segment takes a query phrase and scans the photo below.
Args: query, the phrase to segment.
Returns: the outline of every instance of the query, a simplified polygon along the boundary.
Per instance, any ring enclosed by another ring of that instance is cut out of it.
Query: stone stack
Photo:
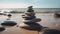
[[[38,22],[42,20],[40,18],[36,18],[35,13],[32,7],[33,6],[29,6],[27,11],[26,11],[24,15],[22,15],[23,20],[24,18],[23,23],[22,22],[19,26],[22,28],[30,30],[40,30],[41,27],[43,27],[39,24],[35,22]]]

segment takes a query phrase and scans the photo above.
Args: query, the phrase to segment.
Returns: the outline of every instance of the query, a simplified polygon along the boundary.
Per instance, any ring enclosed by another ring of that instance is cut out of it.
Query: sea
[[[49,10],[54,11],[60,11],[60,8],[33,8],[33,10],[46,10],[46,11],[48,10],[51,11]],[[0,8],[0,10],[28,10],[28,8]]]

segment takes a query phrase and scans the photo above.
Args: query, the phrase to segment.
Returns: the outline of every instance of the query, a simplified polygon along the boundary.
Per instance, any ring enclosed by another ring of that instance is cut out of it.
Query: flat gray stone
[[[4,22],[0,24],[3,26],[13,26],[17,24],[16,22],[12,21],[4,21]]]
[[[0,27],[0,32],[4,31],[6,29],[4,27]]]
[[[23,18],[26,20],[32,19],[37,17],[33,16],[22,15],[22,19]]]
[[[38,22],[42,20],[39,18],[35,18],[33,19],[27,20],[23,20],[23,22],[28,22],[26,23],[31,22]]]
[[[34,16],[36,14],[33,12],[25,12],[26,15]]]

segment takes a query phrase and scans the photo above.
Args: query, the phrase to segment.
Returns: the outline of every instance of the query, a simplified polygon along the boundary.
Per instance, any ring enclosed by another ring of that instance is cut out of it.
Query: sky
[[[0,8],[27,8],[27,7],[32,5],[34,8],[60,8],[60,0],[0,0]]]

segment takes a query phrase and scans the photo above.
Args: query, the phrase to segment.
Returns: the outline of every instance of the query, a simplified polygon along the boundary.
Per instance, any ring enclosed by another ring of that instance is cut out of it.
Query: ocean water
[[[33,10],[47,10],[51,11],[49,10],[54,11],[52,10],[56,11],[60,11],[60,8],[33,8]],[[29,8],[0,8],[0,10],[27,10]]]

